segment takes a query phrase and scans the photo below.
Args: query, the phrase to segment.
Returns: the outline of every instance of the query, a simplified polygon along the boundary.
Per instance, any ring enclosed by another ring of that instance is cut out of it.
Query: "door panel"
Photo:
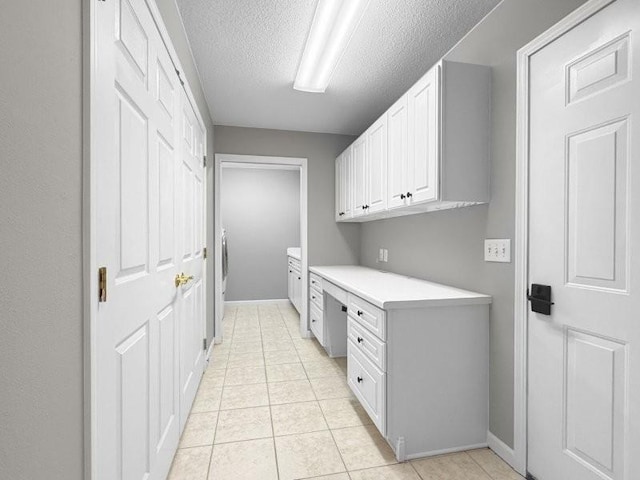
[[[367,132],[367,150],[368,154],[367,171],[367,213],[371,213],[386,210],[387,183],[387,118],[385,114],[373,124]]]
[[[354,205],[353,217],[361,216],[366,213],[365,208],[367,200],[367,147],[366,134],[364,134],[355,141],[352,148],[354,179],[353,183],[354,191]]]
[[[410,204],[414,204],[437,200],[439,192],[439,139],[438,135],[439,113],[439,66],[435,66],[407,92],[408,100],[408,112],[409,116],[408,127],[409,149],[408,155],[409,161],[408,177],[409,181]]]
[[[636,314],[640,309],[640,297],[629,280],[640,273],[639,216],[631,213],[640,203],[640,195],[632,179],[640,176],[640,164],[633,161],[632,153],[638,149],[640,126],[631,120],[640,113],[639,81],[640,61],[633,53],[639,49],[640,4],[632,0],[620,0],[613,2],[530,57],[530,224],[529,282],[552,286],[551,316],[529,313],[528,470],[538,479],[594,480],[599,479],[632,480],[640,469],[640,393],[640,327]]]
[[[408,118],[407,95],[405,95],[388,110],[388,163],[387,176],[388,180],[387,191],[387,200],[388,208],[390,209],[406,205],[406,194],[409,190],[408,185]]]
[[[344,187],[344,154],[342,154],[336,158],[335,165],[335,221],[342,221],[344,217],[345,201],[344,203],[345,196]]]

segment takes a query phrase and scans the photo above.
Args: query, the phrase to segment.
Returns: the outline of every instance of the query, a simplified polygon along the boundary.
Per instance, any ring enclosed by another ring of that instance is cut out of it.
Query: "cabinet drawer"
[[[309,290],[309,298],[311,302],[311,304],[316,306],[321,310],[323,310],[323,295],[322,293],[317,291],[315,288],[311,287]]]
[[[380,339],[385,340],[386,336],[385,312],[356,296],[352,294],[349,294],[348,301],[348,314]]]
[[[375,365],[384,372],[386,371],[386,344],[378,339],[355,320],[349,316],[348,321],[348,337],[353,343],[356,349],[361,352]]]
[[[324,346],[324,330],[323,313],[314,303],[310,303],[310,328],[316,338],[321,345]]]
[[[309,274],[310,287],[313,287],[320,291],[322,291],[322,278],[315,274],[311,272]]]
[[[385,435],[386,421],[386,376],[359,352],[358,349],[352,341],[348,339],[347,365],[348,384],[383,436]]]

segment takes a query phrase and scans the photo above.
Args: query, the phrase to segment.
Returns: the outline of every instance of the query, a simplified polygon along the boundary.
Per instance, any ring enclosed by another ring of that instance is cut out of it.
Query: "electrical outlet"
[[[376,261],[380,262],[384,262],[384,250],[385,249],[381,248],[379,250],[378,260]]]
[[[485,239],[484,246],[484,258],[486,262],[492,262],[511,263],[511,248],[510,239]]]
[[[388,251],[385,247],[384,251],[383,260],[385,263],[388,262]]]

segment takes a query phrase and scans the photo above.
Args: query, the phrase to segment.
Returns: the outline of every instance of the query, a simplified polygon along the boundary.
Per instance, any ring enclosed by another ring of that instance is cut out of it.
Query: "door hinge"
[[[203,258],[206,259],[207,257],[207,247],[204,247],[203,250]]]
[[[203,340],[203,350],[205,350],[206,352],[207,348],[207,340],[205,337]]]
[[[99,303],[103,303],[107,301],[107,267],[100,267],[98,271],[98,283]]]

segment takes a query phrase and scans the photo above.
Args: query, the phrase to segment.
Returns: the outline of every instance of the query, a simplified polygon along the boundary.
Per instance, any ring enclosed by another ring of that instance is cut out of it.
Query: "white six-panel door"
[[[640,477],[640,295],[637,288],[640,275],[640,156],[640,3],[636,0],[616,0],[533,55],[530,61],[530,227],[529,282],[552,286],[552,315],[530,312],[528,319],[529,355],[528,393],[528,470],[539,480],[632,480]]]
[[[181,430],[180,421],[188,411],[202,371],[203,305],[202,248],[204,244],[202,147],[204,135],[192,112],[184,114],[186,102],[178,77],[145,0],[114,0],[97,4],[95,22],[92,107],[91,135],[95,144],[91,158],[95,188],[92,199],[96,265],[107,270],[106,295],[98,305],[95,326],[92,373],[93,393],[92,469],[97,479],[164,479],[168,472]],[[195,278],[186,285],[176,289],[175,276],[182,272]],[[185,131],[191,145],[185,146]]]

